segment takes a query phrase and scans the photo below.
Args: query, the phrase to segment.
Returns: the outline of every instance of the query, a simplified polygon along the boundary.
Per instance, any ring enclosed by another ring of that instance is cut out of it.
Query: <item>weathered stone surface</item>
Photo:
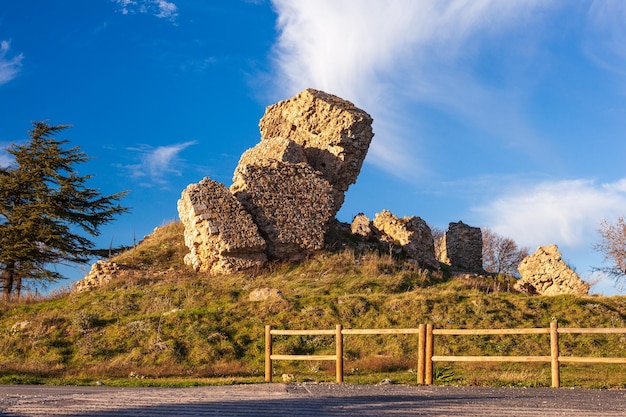
[[[366,239],[370,239],[378,237],[379,233],[378,232],[373,225],[372,221],[363,213],[360,213],[355,216],[351,225],[351,233],[362,237]]]
[[[386,209],[375,216],[373,224],[378,230],[384,234],[383,238],[387,238],[390,242],[399,244],[405,251],[408,257],[418,262],[421,266],[439,269],[439,264],[435,257],[433,239],[431,230],[425,221],[418,217],[413,216],[409,217],[399,218]]]
[[[371,116],[350,102],[333,95],[313,89],[307,89],[294,97],[268,107],[259,125],[263,141],[278,137],[287,138],[301,145],[304,149],[308,164],[321,173],[334,189],[335,208],[337,212],[344,200],[344,193],[351,184],[355,183],[373,136]]]
[[[280,299],[284,298],[282,293],[279,289],[271,288],[260,288],[254,290],[250,292],[249,296],[249,300],[254,302],[259,301],[264,301],[271,298],[280,298]]]
[[[295,164],[269,159],[253,164],[239,166],[235,175],[231,191],[252,216],[267,244],[267,255],[272,258],[290,260],[302,259],[306,254],[322,249],[328,224],[335,214],[333,195],[333,190],[330,184],[308,165],[303,163]]]
[[[234,174],[234,181],[239,176],[238,172],[239,168],[247,165],[260,163],[261,161],[274,160],[296,164],[299,163],[307,163],[306,155],[301,145],[291,140],[278,137],[260,141],[255,147],[249,149],[242,154]]]
[[[578,275],[563,261],[557,246],[553,244],[546,246],[542,246],[537,249],[535,253],[525,258],[518,267],[521,277],[515,284],[515,289],[528,294],[533,294],[546,295],[550,296],[562,294],[584,295],[588,294],[589,289],[589,285],[580,279]]]
[[[443,237],[436,242],[436,252],[438,260],[443,263],[470,271],[483,271],[482,250],[482,232],[480,228],[467,225],[460,221],[458,223],[450,222],[448,231],[444,233]]]
[[[93,264],[90,271],[83,279],[76,282],[74,291],[79,292],[89,291],[93,289],[106,284],[121,270],[125,269],[125,267],[114,262],[104,260],[100,260]]]
[[[241,205],[225,186],[207,177],[197,184],[191,184],[182,193],[181,198],[178,202],[178,210],[180,218],[185,227],[185,243],[191,252],[185,257],[185,263],[192,266],[195,270],[207,272],[212,274],[229,273],[262,265],[266,262],[267,258],[264,252],[266,245],[250,215]]]

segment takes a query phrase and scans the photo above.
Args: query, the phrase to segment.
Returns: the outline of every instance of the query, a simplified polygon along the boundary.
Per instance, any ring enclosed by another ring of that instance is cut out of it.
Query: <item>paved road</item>
[[[411,387],[396,385],[366,386],[361,385],[307,384],[260,384],[250,385],[186,388],[136,388],[43,386],[0,386],[0,415],[5,416],[260,416],[468,416],[541,416],[626,416],[626,390],[533,389],[437,387],[433,386]]]

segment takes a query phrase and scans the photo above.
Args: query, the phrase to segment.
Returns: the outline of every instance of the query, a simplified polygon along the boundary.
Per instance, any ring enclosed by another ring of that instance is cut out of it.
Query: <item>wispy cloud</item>
[[[550,181],[527,185],[519,185],[502,194],[484,205],[475,209],[480,218],[480,223],[489,227],[498,233],[512,238],[521,245],[532,247],[554,243],[572,248],[591,247],[598,239],[598,230],[601,220],[605,219],[613,223],[618,215],[623,215],[623,209],[626,205],[626,178],[613,183],[599,184],[593,180],[578,179],[576,180]]]
[[[174,21],[178,15],[178,7],[172,2],[165,0],[110,0],[118,6],[118,11],[123,14],[133,14],[137,13],[146,14],[150,14],[158,18],[168,19],[169,20]]]
[[[426,165],[419,152],[425,137],[415,130],[420,124],[415,119],[415,106],[425,106],[452,114],[456,118],[499,138],[507,138],[510,143],[533,146],[534,134],[519,104],[530,81],[526,77],[536,56],[533,48],[541,32],[539,28],[546,10],[554,6],[548,1],[449,0],[392,0],[384,2],[373,0],[352,1],[348,0],[272,0],[278,15],[279,38],[274,50],[279,93],[283,97],[307,87],[319,88],[349,99],[373,115],[377,137],[372,145],[370,161],[402,177],[410,176],[421,171],[418,167]],[[499,73],[488,82],[480,75],[479,57],[487,51],[498,50],[500,67],[490,69]],[[396,121],[403,121],[404,131],[399,128]]]
[[[16,77],[21,69],[23,57],[23,54],[19,54],[11,58],[8,57],[8,53],[10,49],[10,42],[3,39],[0,43],[0,86],[7,83]]]
[[[180,169],[184,162],[178,155],[187,148],[198,143],[195,141],[190,141],[186,142],[165,146],[154,147],[147,145],[142,145],[138,147],[129,148],[127,149],[138,154],[139,163],[120,166],[130,172],[131,176],[140,181],[142,186],[151,186],[156,185],[165,186],[168,182],[167,177],[172,175],[179,176],[182,174]]]
[[[626,76],[626,69],[623,67],[626,62],[626,27],[624,23],[626,20],[626,3],[618,0],[594,0],[589,8],[587,23],[587,30],[585,44],[585,51],[595,62],[604,67]]]

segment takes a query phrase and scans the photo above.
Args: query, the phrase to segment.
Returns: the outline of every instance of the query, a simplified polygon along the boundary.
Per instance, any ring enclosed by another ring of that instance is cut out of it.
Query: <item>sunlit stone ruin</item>
[[[185,227],[185,241],[190,250],[184,261],[195,269],[216,274],[241,270],[264,263],[267,259],[298,260],[324,248],[324,239],[331,223],[343,202],[345,192],[351,184],[355,183],[373,136],[371,117],[348,101],[321,91],[308,89],[292,98],[268,107],[260,122],[261,140],[256,146],[243,153],[234,173],[232,185],[228,188],[207,178],[185,190],[178,204],[179,215]]]
[[[261,136],[259,143],[243,153],[234,172],[232,185],[226,186],[207,177],[183,190],[178,205],[179,216],[184,227],[184,240],[189,252],[183,261],[195,270],[215,275],[261,267],[269,260],[297,261],[321,250],[331,250],[329,236],[339,233],[348,234],[356,248],[363,250],[387,250],[422,268],[439,270],[442,263],[457,272],[483,274],[482,229],[459,222],[451,223],[441,239],[434,243],[431,227],[420,217],[399,217],[387,210],[382,210],[371,220],[362,213],[355,216],[351,224],[344,224],[335,219],[350,185],[356,182],[373,136],[371,116],[348,101],[322,91],[308,89],[293,97],[268,107],[259,124]],[[553,245],[539,248],[536,253],[524,260],[518,268],[522,276],[515,288],[528,294],[554,295],[563,293],[586,294],[589,288],[562,260],[557,248]],[[107,282],[120,266],[101,261],[94,265],[88,276],[76,286],[77,290],[84,291]],[[282,295],[268,290],[255,295],[255,299]]]
[[[449,229],[444,233],[443,237],[436,242],[436,253],[439,261],[452,267],[470,271],[481,271],[483,267],[482,250],[482,232],[480,228],[469,226],[460,221],[457,224],[453,222],[449,223]]]
[[[537,249],[535,253],[525,258],[517,268],[521,275],[521,279],[516,282],[515,289],[530,295],[556,295],[563,294],[584,295],[588,294],[589,289],[589,285],[580,279],[578,275],[562,260],[562,256],[558,249],[557,245],[552,244],[547,246],[542,246]]]

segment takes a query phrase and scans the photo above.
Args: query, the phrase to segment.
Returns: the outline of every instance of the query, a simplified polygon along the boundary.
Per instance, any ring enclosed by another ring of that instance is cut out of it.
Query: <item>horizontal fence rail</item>
[[[433,383],[433,362],[551,362],[551,371],[552,387],[556,388],[560,387],[560,363],[619,364],[626,364],[626,357],[588,357],[560,356],[559,351],[559,334],[626,334],[626,328],[559,328],[555,320],[549,328],[501,329],[435,329],[432,324],[420,324],[418,328],[394,329],[344,329],[342,325],[337,325],[335,329],[291,330],[273,329],[270,325],[265,325],[265,382],[272,382],[272,362],[278,360],[297,360],[336,361],[336,383],[342,383],[344,378],[343,369],[343,335],[401,335],[414,334],[418,335],[417,369],[417,383],[429,385]],[[434,355],[434,336],[501,335],[534,335],[536,334],[546,334],[550,336],[550,355],[510,356],[488,356]],[[302,336],[335,335],[335,355],[290,355],[273,353],[272,336]]]

